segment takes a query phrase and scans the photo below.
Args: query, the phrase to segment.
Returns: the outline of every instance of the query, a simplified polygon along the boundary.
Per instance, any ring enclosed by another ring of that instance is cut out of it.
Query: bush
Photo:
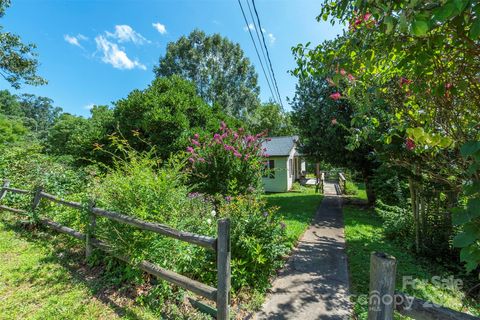
[[[357,195],[359,191],[358,186],[353,182],[347,180],[346,183],[345,193],[348,195]]]
[[[413,221],[409,211],[406,209],[400,207],[387,205],[380,200],[376,201],[375,211],[383,220],[383,228],[387,237],[391,239],[395,239],[410,242],[412,238],[413,234]]]
[[[222,122],[219,133],[214,134],[213,137],[200,137],[197,133],[191,141],[192,145],[188,147],[191,175],[191,180],[197,190],[205,193],[212,194],[233,195],[258,193],[263,189],[262,180],[262,175],[264,167],[264,155],[261,146],[264,133],[258,134],[254,136],[246,134],[241,127],[237,132],[229,128]]]

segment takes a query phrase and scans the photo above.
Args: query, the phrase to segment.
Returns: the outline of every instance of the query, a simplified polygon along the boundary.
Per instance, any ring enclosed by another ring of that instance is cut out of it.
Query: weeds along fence
[[[212,314],[219,320],[229,319],[229,299],[231,272],[230,265],[231,256],[230,235],[230,219],[222,219],[217,221],[217,238],[177,230],[161,224],[143,221],[129,216],[95,207],[93,202],[89,203],[88,208],[89,222],[85,234],[50,220],[38,216],[37,209],[42,199],[76,209],[84,210],[85,206],[81,203],[68,201],[47,193],[40,188],[33,191],[24,190],[10,187],[10,181],[4,180],[0,193],[0,202],[8,192],[32,197],[31,212],[35,221],[58,232],[66,234],[85,242],[87,259],[91,254],[94,247],[95,247],[127,263],[132,263],[129,257],[116,254],[108,244],[95,238],[96,216],[104,217],[117,222],[133,226],[143,230],[154,232],[162,235],[203,247],[216,252],[217,264],[217,289],[213,287],[166,269],[147,261],[143,261],[134,264],[134,266],[152,275],[181,287],[216,303],[217,310]],[[29,212],[21,209],[13,208],[0,204],[0,209],[24,216],[30,216]]]

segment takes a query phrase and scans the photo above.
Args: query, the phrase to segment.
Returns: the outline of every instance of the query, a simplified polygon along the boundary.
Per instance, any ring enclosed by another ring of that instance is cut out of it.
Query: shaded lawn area
[[[371,251],[381,251],[394,256],[397,260],[397,276],[396,289],[410,294],[422,299],[442,305],[458,311],[467,312],[476,315],[480,315],[480,305],[466,298],[464,292],[450,288],[446,288],[440,284],[434,284],[431,280],[433,276],[440,276],[443,280],[452,275],[440,265],[428,260],[420,259],[400,245],[385,237],[383,232],[381,219],[370,209],[361,209],[348,206],[344,207],[345,229],[347,244],[347,250],[351,283],[352,293],[356,295],[361,294],[368,294],[369,281],[370,255]],[[419,280],[415,288],[410,287],[406,289],[402,289],[402,279],[405,275]],[[356,302],[355,311],[359,319],[367,319],[367,306]],[[469,289],[465,283],[465,290]],[[398,314],[396,318],[403,318]]]
[[[285,193],[274,193],[265,195],[266,198],[269,205],[279,207],[279,212],[284,218],[287,234],[292,243],[295,243],[304,232],[312,220],[315,215],[317,207],[319,206],[324,196],[315,192],[315,188],[309,187],[300,187],[298,191],[293,191]]]
[[[97,267],[90,268],[85,265],[83,247],[64,235],[39,230],[29,231],[18,225],[15,218],[6,219],[6,213],[1,211],[2,217],[0,221],[0,319],[146,319],[161,319],[162,305],[158,305],[154,310],[135,301],[136,290],[143,288],[130,285],[120,288],[111,284],[115,281],[113,275],[104,276],[104,271]],[[176,319],[196,319],[206,317],[189,314],[176,317]],[[178,314],[184,314],[179,310]]]

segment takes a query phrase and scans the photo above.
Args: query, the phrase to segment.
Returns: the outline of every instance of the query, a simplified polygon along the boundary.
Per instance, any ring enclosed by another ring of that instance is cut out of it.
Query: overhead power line
[[[246,23],[246,27],[250,35],[250,37],[254,45],[255,50],[258,58],[260,62],[263,73],[265,77],[273,99],[274,99],[274,101],[278,103],[276,97],[272,88],[273,82],[272,85],[271,85],[264,66],[255,41],[249,26],[249,23],[246,16],[242,5],[240,0],[238,0],[239,5],[245,22]]]
[[[282,102],[278,87],[278,86],[275,75],[272,65],[268,49],[266,43],[265,38],[263,32],[261,32],[263,43],[265,50],[267,54],[267,57],[269,64],[273,77],[274,81],[274,85],[278,95],[280,98],[280,103],[283,109],[283,102]],[[255,14],[257,18],[259,29],[260,27],[260,31],[264,30],[262,29],[260,20],[257,9],[256,10],[255,0],[252,0],[252,2]]]
[[[253,26],[255,30],[255,31],[262,54],[265,63],[267,63],[267,57],[265,53],[264,47],[262,45],[262,41],[260,38],[260,32],[264,32],[260,28],[255,21],[252,10],[250,4],[251,3],[247,0],[246,0],[251,18],[253,22]],[[274,81],[273,76],[270,69],[267,66],[267,70],[270,80],[271,83],[274,84]],[[280,100],[280,95],[279,97],[277,93],[277,98],[279,102]]]

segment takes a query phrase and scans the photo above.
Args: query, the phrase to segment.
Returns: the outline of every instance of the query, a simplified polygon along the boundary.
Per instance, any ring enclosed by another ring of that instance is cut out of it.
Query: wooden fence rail
[[[397,262],[395,258],[384,253],[376,252],[372,252],[370,262],[370,288],[369,297],[368,320],[387,320],[394,319],[394,310],[404,316],[419,320],[479,320],[480,318],[475,316],[449,309],[405,294],[401,292],[394,291],[395,287],[396,268]]]
[[[163,280],[167,281],[217,303],[216,319],[223,320],[229,319],[229,312],[230,296],[229,298],[231,273],[230,264],[231,257],[230,234],[230,219],[222,219],[217,221],[218,238],[211,237],[177,230],[161,224],[143,221],[129,216],[95,207],[92,201],[86,207],[81,203],[65,200],[45,192],[39,187],[33,192],[26,190],[11,188],[9,180],[5,180],[0,190],[0,201],[9,192],[26,195],[33,195],[32,204],[32,212],[38,223],[57,231],[71,236],[85,242],[86,248],[86,258],[90,256],[93,246],[119,259],[128,263],[132,263],[132,258],[116,254],[109,245],[95,238],[96,217],[101,216],[117,222],[127,224],[145,230],[153,232],[216,251],[217,255],[217,289],[213,287],[160,267],[148,261],[135,262],[136,267]],[[87,209],[89,216],[89,223],[86,229],[86,235],[75,230],[45,218],[40,218],[36,216],[37,207],[42,199],[73,208],[78,209]],[[22,215],[30,215],[27,211],[2,205],[0,205],[0,209]]]
[[[343,173],[340,172],[338,175],[338,183],[340,194],[345,194],[346,192],[346,179]]]

